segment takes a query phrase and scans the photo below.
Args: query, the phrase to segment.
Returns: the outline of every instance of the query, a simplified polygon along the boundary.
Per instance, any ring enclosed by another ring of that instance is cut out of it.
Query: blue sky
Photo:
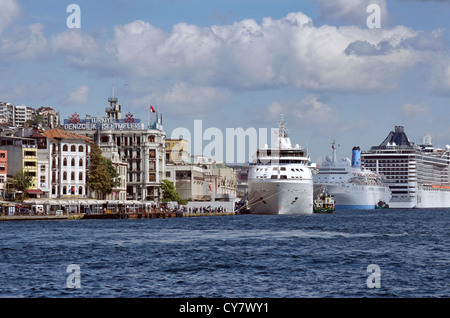
[[[320,162],[330,151],[330,143],[334,138],[340,144],[339,155],[350,156],[352,147],[358,145],[364,150],[380,143],[396,125],[403,125],[410,139],[419,143],[424,133],[431,133],[434,144],[443,147],[450,142],[450,54],[450,1],[390,0],[316,0],[294,1],[236,0],[154,1],[144,0],[62,1],[0,0],[0,101],[34,107],[49,106],[59,110],[63,119],[76,112],[81,115],[103,116],[113,82],[124,113],[129,112],[146,121],[148,105],[153,104],[164,117],[164,128],[169,137],[175,128],[184,127],[193,131],[194,120],[203,120],[203,128],[216,127],[225,132],[226,128],[275,128],[282,112],[285,116],[292,141],[308,148],[312,160]],[[81,29],[68,29],[66,7],[73,2],[81,7]],[[381,9],[381,29],[367,28],[367,5],[377,3]]]

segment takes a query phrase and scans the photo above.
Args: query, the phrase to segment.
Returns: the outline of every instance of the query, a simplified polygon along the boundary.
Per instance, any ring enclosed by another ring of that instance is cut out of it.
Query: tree
[[[90,161],[90,166],[87,175],[87,185],[91,191],[92,190],[96,192],[96,197],[100,199],[104,199],[104,197],[112,192],[112,191],[120,182],[119,176],[111,161],[107,159],[102,156],[102,152],[98,145],[94,143],[91,144]]]
[[[120,185],[120,178],[116,168],[114,166],[111,160],[104,158],[104,164],[109,175],[110,180],[109,185],[105,191],[106,195],[112,193],[112,190]]]
[[[173,184],[173,183],[168,180],[164,179],[165,180],[162,180],[161,186],[163,194],[162,202],[165,203],[172,201],[176,201],[178,204],[183,205],[187,204],[187,201],[180,198],[180,197]]]
[[[19,194],[15,197],[21,202],[23,202],[27,197],[27,189],[31,187],[32,185],[32,177],[28,175],[27,175],[23,170],[16,173],[12,180],[12,185],[13,189]]]

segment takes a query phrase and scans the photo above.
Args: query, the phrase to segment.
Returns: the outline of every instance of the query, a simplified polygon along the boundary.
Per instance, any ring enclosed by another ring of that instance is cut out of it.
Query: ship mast
[[[336,163],[337,159],[336,151],[337,146],[339,146],[339,145],[335,143],[337,142],[334,139],[332,142],[332,162],[335,163]]]
[[[284,121],[284,116],[282,113],[280,116],[280,126],[279,130],[278,147],[278,153],[279,157],[278,164],[278,175],[280,175],[281,170],[280,170],[281,152],[281,142],[282,138],[285,138],[286,133],[286,129]]]

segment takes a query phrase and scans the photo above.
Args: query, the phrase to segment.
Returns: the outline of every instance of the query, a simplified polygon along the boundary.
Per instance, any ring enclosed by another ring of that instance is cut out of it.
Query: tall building
[[[395,126],[394,131],[391,131],[385,139],[380,145],[371,147],[369,151],[362,152],[361,159],[362,164],[367,168],[371,170],[384,175],[389,183],[389,186],[392,193],[392,197],[389,203],[390,207],[397,208],[409,208],[450,207],[450,176],[449,172],[450,162],[450,146],[447,146],[443,149],[432,146],[430,135],[425,135],[422,144],[417,145],[409,141],[403,126]]]
[[[126,200],[152,201],[158,201],[161,195],[161,190],[160,183],[165,177],[165,133],[160,122],[156,121],[146,128],[140,119],[136,118],[129,112],[124,116],[122,116],[121,107],[118,103],[118,98],[113,96],[108,99],[110,105],[105,112],[105,117],[92,117],[88,115],[83,120],[76,112],[68,119],[64,119],[64,129],[74,133],[90,137],[100,148],[106,152],[117,151],[120,159],[127,165],[126,178]]]

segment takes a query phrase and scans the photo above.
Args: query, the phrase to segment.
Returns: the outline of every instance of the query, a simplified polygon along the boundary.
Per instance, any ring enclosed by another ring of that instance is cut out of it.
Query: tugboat
[[[389,207],[389,205],[385,202],[381,200],[380,199],[376,205],[375,204],[375,209],[388,209]]]
[[[325,190],[314,200],[314,213],[333,213],[335,210],[335,203],[330,194]]]

